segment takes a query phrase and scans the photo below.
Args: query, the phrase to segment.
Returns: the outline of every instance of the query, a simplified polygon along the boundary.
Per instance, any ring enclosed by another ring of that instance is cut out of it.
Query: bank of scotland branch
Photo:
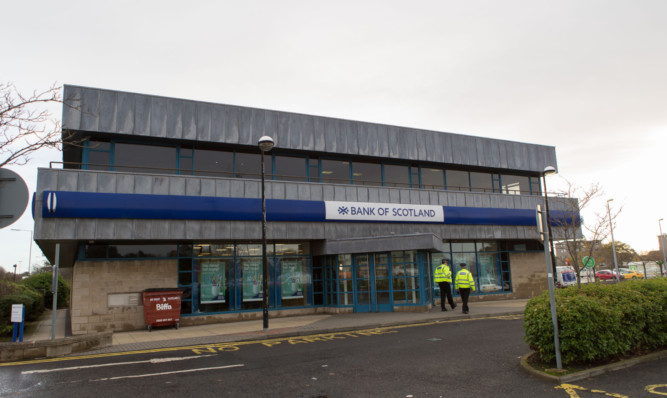
[[[477,286],[472,300],[532,297],[547,286],[543,249],[535,227],[535,207],[542,202],[540,178],[545,166],[557,166],[553,147],[362,122],[74,86],[64,87],[63,127],[65,144],[62,166],[39,169],[35,201],[35,240],[52,261],[59,243],[61,267],[72,267],[71,325],[74,334],[111,330],[128,330],[144,328],[141,291],[151,288],[182,288],[181,324],[193,324],[262,317],[262,249],[261,154],[256,143],[261,136],[273,137],[275,148],[265,153],[267,240],[270,316],[319,313],[427,310],[439,298],[432,271],[445,257],[454,264],[454,273],[463,262],[473,274]]]

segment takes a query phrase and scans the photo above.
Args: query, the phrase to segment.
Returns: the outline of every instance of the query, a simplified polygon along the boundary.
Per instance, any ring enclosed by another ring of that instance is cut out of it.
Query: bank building
[[[427,311],[440,299],[432,270],[447,257],[456,273],[463,262],[474,275],[476,289],[470,301],[530,298],[547,288],[543,244],[536,229],[535,208],[545,202],[540,182],[546,166],[557,167],[555,147],[395,126],[77,86],[65,85],[62,121],[64,145],[62,161],[39,169],[33,207],[36,243],[53,263],[59,247],[59,264],[71,277],[70,321],[73,334],[144,329],[141,295],[145,289],[176,288],[181,289],[181,326],[263,317],[263,213],[266,217],[269,317],[322,313],[401,311]],[[257,145],[261,137],[271,137],[275,146],[262,152]],[[262,157],[264,161],[265,214],[262,210]],[[559,212],[558,202],[551,209]]]

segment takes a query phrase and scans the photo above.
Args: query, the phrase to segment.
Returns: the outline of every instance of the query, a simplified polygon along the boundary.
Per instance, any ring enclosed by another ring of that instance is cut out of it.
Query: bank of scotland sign
[[[439,223],[444,222],[444,212],[442,206],[398,204],[355,202],[325,201],[326,216],[326,220],[363,221],[396,222],[416,222]]]

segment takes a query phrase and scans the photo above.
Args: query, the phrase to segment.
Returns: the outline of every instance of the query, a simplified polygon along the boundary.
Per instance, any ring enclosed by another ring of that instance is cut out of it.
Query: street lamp
[[[661,277],[665,266],[667,266],[667,259],[665,255],[665,251],[663,235],[661,227],[661,221],[663,221],[663,218],[662,218],[657,221],[659,221],[660,237],[660,245],[662,250],[663,256],[663,264],[661,268]]]
[[[557,368],[562,370],[562,364],[559,339],[557,313],[555,300],[554,281],[556,274],[556,267],[552,235],[549,209],[548,204],[548,198],[546,182],[546,176],[556,173],[556,169],[551,166],[546,166],[543,173],[544,189],[545,213],[547,226],[546,230],[545,239],[549,241],[550,256],[546,256],[547,248],[547,243],[546,240],[544,246],[545,252],[545,261],[547,268],[547,279],[550,303],[550,309],[552,320],[555,352]],[[550,268],[548,262],[551,261],[551,270]]]
[[[557,264],[556,262],[554,249],[553,242],[553,237],[550,217],[548,199],[546,179],[546,175],[551,175],[556,173],[556,169],[552,166],[548,166],[544,168],[543,176],[544,192],[545,208],[546,212],[547,228],[549,236],[549,245],[551,254],[552,266],[552,270],[555,276],[556,274],[556,268]]]
[[[28,232],[30,233],[29,250],[28,272],[28,275],[30,275],[31,269],[31,255],[33,239],[33,230],[17,229],[12,228],[12,231],[19,231]]]
[[[262,210],[262,251],[263,273],[263,327],[264,331],[268,331],[268,319],[269,297],[269,269],[266,251],[267,247],[266,238],[266,218],[265,195],[265,186],[264,153],[271,150],[274,146],[274,142],[272,138],[268,136],[262,136],[258,141],[258,145],[261,151],[261,188]]]
[[[615,242],[613,232],[613,223],[611,217],[610,211],[610,207],[609,203],[614,200],[613,198],[607,200],[607,206],[610,225],[611,236],[612,240],[612,246],[614,263],[616,274],[617,283],[621,282],[620,281],[620,277],[618,268],[616,252],[615,247]]]

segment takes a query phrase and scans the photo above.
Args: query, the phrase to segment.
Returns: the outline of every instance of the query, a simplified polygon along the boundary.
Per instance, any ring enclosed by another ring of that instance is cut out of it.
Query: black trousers
[[[445,297],[446,297],[452,309],[456,306],[454,303],[451,290],[450,283],[448,282],[438,282],[439,287],[440,291],[441,305],[441,309],[445,310]]]
[[[462,311],[466,314],[469,310],[468,305],[468,301],[471,290],[471,288],[459,288],[458,290],[461,296],[462,302]]]

